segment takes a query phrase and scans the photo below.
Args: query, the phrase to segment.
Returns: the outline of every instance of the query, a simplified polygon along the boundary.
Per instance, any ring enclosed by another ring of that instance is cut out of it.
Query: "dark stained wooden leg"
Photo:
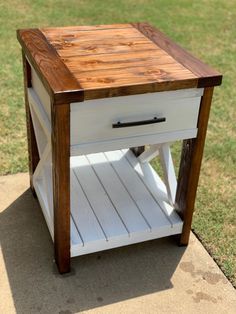
[[[145,146],[141,146],[137,147],[133,147],[129,149],[134,153],[134,155],[137,157],[143,153],[145,149]]]
[[[66,104],[58,105],[52,104],[52,160],[53,182],[54,224],[54,237],[55,259],[60,273],[65,273],[70,271],[70,105]]]
[[[33,174],[37,166],[40,159],[34,130],[33,125],[32,119],[29,106],[27,88],[31,87],[31,69],[29,64],[23,52],[22,53],[23,66],[24,80],[25,104],[26,116],[27,128],[28,150],[29,165],[30,185],[31,189],[34,196],[36,197],[36,194],[33,185]]]
[[[180,245],[187,245],[189,240],[190,233],[196,195],[201,165],[208,122],[213,91],[213,87],[203,89],[205,90],[201,101],[198,122],[198,132],[197,137],[193,139],[185,140],[183,143],[182,153],[181,157],[176,198],[176,209],[182,218],[184,222],[183,229],[182,233],[180,237]]]

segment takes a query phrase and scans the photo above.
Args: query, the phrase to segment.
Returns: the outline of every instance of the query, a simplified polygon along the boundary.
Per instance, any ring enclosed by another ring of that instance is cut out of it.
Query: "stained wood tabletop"
[[[221,85],[222,76],[218,73],[183,49],[158,30],[146,23],[135,23],[133,24],[125,24],[47,28],[18,30],[17,35],[26,56],[34,67],[52,98],[56,104],[92,99],[170,90]]]

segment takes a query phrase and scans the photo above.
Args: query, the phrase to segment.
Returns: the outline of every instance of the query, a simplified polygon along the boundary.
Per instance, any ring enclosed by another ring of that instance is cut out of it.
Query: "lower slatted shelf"
[[[110,152],[92,154],[81,156],[71,157],[71,256],[76,256],[153,239],[181,233],[183,223],[172,207],[167,202],[165,186],[157,174],[148,163],[139,163],[137,159],[130,150],[119,150]]]

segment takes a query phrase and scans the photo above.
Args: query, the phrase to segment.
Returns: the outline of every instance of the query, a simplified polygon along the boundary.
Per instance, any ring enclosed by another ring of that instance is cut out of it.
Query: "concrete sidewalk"
[[[72,259],[72,271],[69,275],[59,276],[53,262],[53,246],[43,217],[38,204],[29,191],[27,174],[19,174],[11,176],[0,177],[0,239],[1,243],[0,266],[0,313],[6,314],[11,313],[28,314],[35,313],[51,314],[58,313],[62,314],[79,313],[123,313],[147,314],[198,313],[231,314],[236,313],[236,292],[197,239],[192,234],[189,248],[181,248],[177,246],[173,238],[166,238],[76,258]]]

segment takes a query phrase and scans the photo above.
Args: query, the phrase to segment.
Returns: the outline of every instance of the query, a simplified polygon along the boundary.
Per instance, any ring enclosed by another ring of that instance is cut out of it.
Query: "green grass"
[[[223,86],[216,88],[214,98],[209,125],[204,158],[200,180],[193,225],[194,230],[225,273],[236,287],[236,215],[235,211],[236,191],[236,101],[236,43],[235,39],[236,29],[236,13],[234,0],[221,1],[211,0],[190,1],[186,0],[158,0],[114,0],[110,1],[92,0],[80,1],[76,0],[66,1],[21,0],[6,1],[0,0],[0,58],[1,62],[0,71],[0,174],[6,174],[27,171],[27,153],[21,60],[21,54],[19,45],[16,40],[15,29],[20,28],[82,24],[100,24],[139,21],[147,21],[158,27],[197,56],[213,66],[224,74]]]

